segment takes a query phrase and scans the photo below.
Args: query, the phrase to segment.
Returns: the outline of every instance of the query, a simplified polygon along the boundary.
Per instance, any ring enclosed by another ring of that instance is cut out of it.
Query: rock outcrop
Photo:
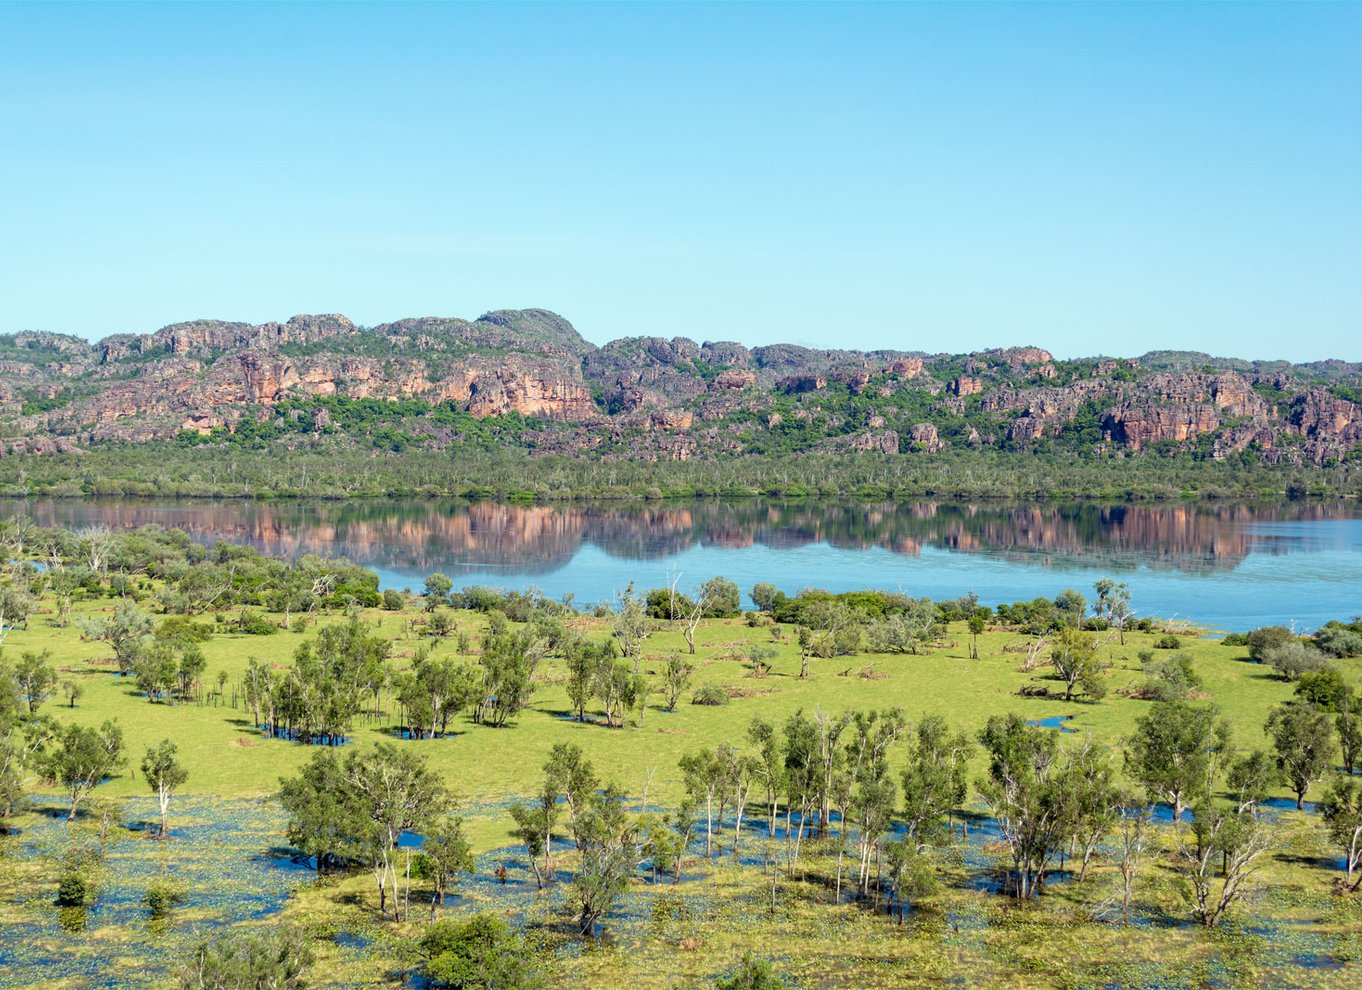
[[[824,449],[929,456],[947,449],[946,435],[972,447],[1084,446],[1096,451],[1196,451],[1197,457],[1255,457],[1273,463],[1325,463],[1362,451],[1362,367],[1332,360],[1301,367],[1162,351],[1134,358],[1059,361],[1039,346],[1019,346],[961,355],[886,350],[866,352],[775,344],[752,348],[733,342],[637,335],[595,347],[563,317],[543,309],[493,311],[475,320],[419,316],[364,329],[339,314],[302,315],[261,325],[208,319],[176,323],[149,334],[118,334],[93,344],[69,335],[39,332],[0,335],[0,453],[59,454],[110,441],[138,444],[189,432],[214,438],[254,424],[292,436],[354,429],[345,402],[393,402],[391,415],[370,404],[361,419],[399,421],[407,441],[437,446],[456,443],[465,429],[450,411],[478,418],[525,417],[513,427],[517,441],[537,451],[653,459]]]

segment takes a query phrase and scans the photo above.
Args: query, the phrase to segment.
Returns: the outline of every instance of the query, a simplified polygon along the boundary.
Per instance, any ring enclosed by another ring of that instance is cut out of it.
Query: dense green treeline
[[[1000,498],[1141,499],[1354,496],[1362,486],[1362,464],[1349,462],[1321,467],[1268,465],[1247,461],[1197,461],[1151,453],[1108,458],[1084,458],[1052,453],[950,451],[934,455],[812,454],[657,462],[532,454],[524,450],[469,444],[446,450],[409,450],[397,455],[330,437],[283,448],[251,450],[160,444],[45,456],[16,456],[0,459],[0,496],[318,497],[449,496],[519,500],[611,499],[728,496],[899,498],[927,496],[978,499]]]

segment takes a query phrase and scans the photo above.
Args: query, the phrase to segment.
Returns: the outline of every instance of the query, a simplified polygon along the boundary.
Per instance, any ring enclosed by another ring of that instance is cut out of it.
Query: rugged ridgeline
[[[1157,352],[1138,358],[1059,361],[1038,347],[1016,347],[966,355],[889,351],[817,350],[786,344],[749,348],[737,343],[634,337],[594,347],[563,318],[543,310],[495,311],[473,321],[421,317],[364,329],[337,315],[303,316],[261,326],[207,320],[173,325],[148,335],[117,335],[92,343],[72,336],[34,332],[0,336],[0,454],[44,454],[130,443],[312,444],[336,434],[389,449],[446,447],[469,442],[548,452],[650,460],[822,451],[936,454],[946,449],[1063,450],[1112,456],[1148,450],[1218,460],[1238,455],[1268,464],[1321,465],[1362,451],[1362,366],[1331,361],[1305,365],[1220,359],[1193,353]]]

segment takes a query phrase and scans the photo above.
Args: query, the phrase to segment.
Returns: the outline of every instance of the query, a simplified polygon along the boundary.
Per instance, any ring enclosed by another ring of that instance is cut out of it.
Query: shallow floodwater
[[[304,501],[92,500],[0,500],[0,518],[24,512],[43,525],[127,529],[149,524],[182,528],[198,540],[248,542],[271,554],[290,557],[305,553],[343,556],[378,571],[384,587],[419,589],[426,574],[440,570],[461,586],[478,584],[523,589],[533,585],[555,599],[571,593],[579,605],[610,599],[630,582],[643,589],[665,585],[675,573],[683,590],[717,574],[732,579],[746,592],[757,581],[770,581],[790,593],[809,586],[839,591],[873,587],[944,599],[973,592],[986,604],[1048,596],[1071,586],[1092,597],[1092,583],[1106,575],[1129,584],[1137,614],[1188,620],[1231,632],[1277,622],[1311,630],[1327,620],[1362,614],[1362,511],[1353,503],[1300,502],[1269,505],[1198,503],[1112,505],[968,503],[925,501],[894,503],[769,502],[762,500],[570,504],[546,506],[407,500]]]

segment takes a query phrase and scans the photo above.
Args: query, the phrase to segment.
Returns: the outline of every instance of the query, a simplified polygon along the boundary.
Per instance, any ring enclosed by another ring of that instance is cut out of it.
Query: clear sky
[[[474,316],[489,309],[538,306],[560,311],[594,342],[632,334],[956,351],[1029,341],[1066,356],[1174,347],[1253,357],[1362,359],[1362,3],[770,5],[0,5],[0,331],[51,329],[94,337],[206,316],[259,322],[303,312],[342,312],[364,325],[414,315]]]

